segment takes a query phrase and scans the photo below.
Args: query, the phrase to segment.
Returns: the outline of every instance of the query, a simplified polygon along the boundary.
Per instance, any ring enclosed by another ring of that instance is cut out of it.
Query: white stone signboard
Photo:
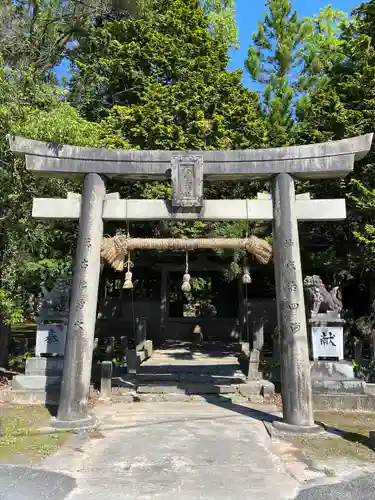
[[[339,360],[344,360],[343,326],[314,326],[311,328],[312,336],[312,342],[313,356],[314,360],[321,358],[335,358]]]
[[[39,356],[43,354],[47,354],[64,355],[67,325],[62,323],[60,324],[50,324],[38,325],[37,331],[35,353],[36,356]]]

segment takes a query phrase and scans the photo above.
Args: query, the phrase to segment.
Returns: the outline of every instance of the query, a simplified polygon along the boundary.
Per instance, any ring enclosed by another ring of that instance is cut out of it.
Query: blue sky
[[[258,20],[263,19],[265,8],[265,0],[236,0],[236,13],[237,25],[239,30],[240,48],[232,53],[229,69],[243,68],[244,59],[246,59],[248,47],[252,39],[252,34],[257,28]],[[299,16],[311,16],[330,3],[337,9],[350,12],[352,8],[360,4],[360,1],[350,0],[334,0],[330,2],[329,0],[293,0],[293,6],[298,12]],[[63,62],[57,70],[58,77],[66,76],[68,72],[68,64]],[[250,87],[254,87],[248,76],[244,71],[244,84]]]
[[[247,56],[248,47],[252,40],[252,34],[257,28],[258,21],[263,19],[265,10],[265,0],[236,0],[236,13],[237,25],[239,30],[240,48],[232,53],[229,69],[243,68],[243,63]],[[297,11],[300,17],[309,16],[319,13],[320,9],[330,4],[335,8],[349,13],[355,7],[361,3],[360,1],[350,0],[293,0],[293,6]],[[252,87],[252,83],[245,71],[244,74],[244,85]]]

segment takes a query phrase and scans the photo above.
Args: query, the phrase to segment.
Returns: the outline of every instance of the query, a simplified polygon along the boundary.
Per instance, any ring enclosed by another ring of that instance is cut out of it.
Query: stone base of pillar
[[[310,426],[304,426],[289,424],[283,421],[275,420],[268,428],[272,436],[281,435],[315,435],[320,434],[325,432],[324,426],[317,424]]]
[[[83,419],[65,421],[54,417],[51,419],[49,427],[54,430],[89,430],[98,426],[99,422],[98,418],[94,415],[90,415]]]

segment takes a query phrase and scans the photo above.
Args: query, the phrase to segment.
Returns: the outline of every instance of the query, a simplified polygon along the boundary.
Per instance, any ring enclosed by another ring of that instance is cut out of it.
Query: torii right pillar
[[[298,431],[314,431],[318,428],[314,423],[310,369],[302,274],[299,243],[298,226],[295,205],[295,194],[294,179],[289,173],[279,173],[272,180],[274,260],[278,323],[281,353],[280,359],[281,367],[281,378],[283,409],[283,422],[274,421],[274,426],[281,430]]]

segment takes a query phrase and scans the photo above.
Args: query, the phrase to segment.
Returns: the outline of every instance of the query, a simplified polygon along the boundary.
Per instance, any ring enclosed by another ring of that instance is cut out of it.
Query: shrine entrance
[[[79,219],[79,232],[68,322],[60,400],[56,425],[70,428],[92,425],[87,406],[96,320],[98,289],[102,257],[117,270],[126,270],[124,287],[128,289],[133,287],[129,254],[135,250],[170,250],[185,252],[217,249],[240,249],[265,265],[270,259],[273,251],[278,324],[281,352],[281,378],[283,405],[283,417],[282,428],[307,432],[315,429],[312,404],[312,395],[303,284],[299,244],[298,220],[343,220],[346,216],[345,199],[324,200],[310,199],[309,193],[295,195],[295,179],[345,178],[353,169],[354,161],[363,158],[371,148],[373,135],[368,135],[328,143],[268,149],[232,151],[117,151],[49,144],[18,137],[10,137],[10,149],[16,154],[26,157],[27,169],[37,175],[84,178],[82,194],[68,193],[67,199],[34,199],[33,216],[39,218]],[[268,241],[246,236],[241,238],[164,239],[135,238],[121,235],[103,239],[104,220],[140,221],[165,220],[273,221],[273,248]],[[128,180],[172,180],[172,200],[121,200],[118,193],[106,193],[106,181],[108,177],[121,177]],[[271,183],[271,195],[259,193],[257,199],[221,200],[203,200],[203,181],[250,181],[255,179]],[[181,291],[191,292],[191,276],[187,267],[182,277]],[[167,312],[167,292],[162,294],[161,317],[164,327],[169,316]],[[244,262],[243,281],[249,282],[250,277]],[[167,284],[167,274],[163,274],[162,285],[165,292]]]
[[[191,290],[187,292],[181,290],[182,267],[174,264],[164,265],[164,271],[167,275],[167,297],[165,326],[163,325],[165,340],[172,340],[196,343],[213,342],[224,345],[240,341],[239,322],[239,279],[228,281],[224,276],[225,264],[208,259],[198,254],[197,258],[192,257],[189,270]]]
[[[181,283],[185,265],[174,258],[165,258],[160,262],[144,259],[132,269],[132,289],[124,289],[124,274],[105,266],[102,272],[99,288],[97,324],[96,332],[101,338],[113,336],[118,337],[129,333],[132,328],[133,317],[137,320],[144,318],[147,323],[147,338],[153,342],[155,349],[167,341],[186,342],[196,342],[195,327],[201,327],[204,342],[218,342],[224,345],[242,340],[240,332],[240,316],[242,309],[241,297],[242,277],[228,278],[224,276],[227,264],[216,257],[207,258],[198,252],[193,252],[190,263],[191,289],[188,293],[181,290]]]

